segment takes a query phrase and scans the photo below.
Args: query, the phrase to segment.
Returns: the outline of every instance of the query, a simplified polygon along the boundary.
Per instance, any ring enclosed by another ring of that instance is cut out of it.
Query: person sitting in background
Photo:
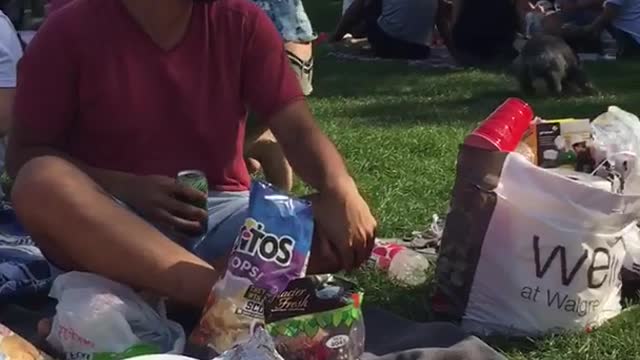
[[[616,40],[618,50],[616,55],[620,58],[636,58],[640,57],[640,1],[636,0],[606,0],[604,6],[599,15],[592,23],[582,27],[579,32],[589,34],[599,34],[605,29],[609,29]]]
[[[563,31],[563,27],[568,24],[575,26],[585,26],[592,23],[598,16],[603,6],[604,0],[559,0],[554,4],[549,3],[552,7],[544,7],[538,6],[544,1],[538,1],[534,6],[527,0],[518,0],[520,15],[521,18],[525,18],[531,14],[536,14],[540,19],[536,32],[545,32],[543,33],[559,36],[566,36],[567,34]]]
[[[372,49],[377,56],[384,58],[409,59],[424,59],[430,57],[430,45],[434,27],[438,17],[438,0],[355,0],[348,8],[340,20],[331,40],[336,42],[342,40],[347,33],[361,33],[363,28]]]
[[[6,145],[6,138],[12,119],[12,111],[14,100],[17,77],[17,64],[23,54],[22,45],[18,37],[16,30],[11,21],[4,13],[0,11],[0,173],[4,170],[5,149]]]
[[[484,65],[496,62],[511,62],[518,54],[513,45],[517,34],[522,26],[514,0],[495,0],[489,1],[467,0],[453,0],[451,27],[447,30],[450,34],[443,36],[452,55],[461,63],[467,65]]]
[[[253,0],[269,17],[280,34],[284,42],[284,47],[291,66],[297,77],[304,95],[309,96],[313,90],[312,82],[313,70],[312,41],[316,39],[316,35],[313,31],[311,24],[302,4],[301,0]],[[254,118],[250,117],[248,121],[245,145],[245,160],[250,173],[255,174],[261,169],[266,180],[275,186],[285,191],[290,191],[293,185],[293,171],[274,135],[265,126],[260,126]]]
[[[557,0],[556,3],[557,7],[560,11],[561,17],[563,23],[572,23],[581,26],[587,25],[593,22],[598,16],[603,6],[604,0]]]

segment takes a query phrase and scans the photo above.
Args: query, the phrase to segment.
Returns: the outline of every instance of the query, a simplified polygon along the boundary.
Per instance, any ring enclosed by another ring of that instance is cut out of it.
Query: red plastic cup
[[[501,105],[478,126],[465,140],[466,145],[472,146],[489,150],[505,152],[511,152],[515,150],[531,123],[534,115],[532,109],[527,103],[520,99],[516,98],[509,98]]]

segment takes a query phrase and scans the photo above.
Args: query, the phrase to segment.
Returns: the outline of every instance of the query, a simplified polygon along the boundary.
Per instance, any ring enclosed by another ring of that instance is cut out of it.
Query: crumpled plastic
[[[167,319],[162,301],[160,301],[157,308],[152,307],[130,288],[95,274],[79,272],[69,272],[58,277],[51,288],[50,296],[58,300],[56,314],[53,319],[52,330],[46,340],[56,349],[64,354],[68,360],[83,358],[96,360],[107,359],[122,359],[147,354],[170,353],[178,354],[183,352],[186,338],[184,331],[180,325]]]
[[[212,360],[284,360],[276,350],[273,340],[263,327],[257,327],[252,336],[247,342],[237,345]]]

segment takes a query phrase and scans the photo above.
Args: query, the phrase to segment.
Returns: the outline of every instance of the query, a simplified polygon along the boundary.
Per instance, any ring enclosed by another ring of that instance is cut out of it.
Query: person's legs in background
[[[285,43],[284,45],[292,68],[297,76],[303,93],[307,96],[311,94],[313,90],[312,84],[314,63],[313,59],[312,42],[316,37],[301,0],[254,0],[268,15],[280,33]],[[251,174],[262,170],[267,181],[284,191],[290,191],[293,185],[293,172],[280,146],[274,136],[266,127],[256,124],[256,120],[251,115],[248,120],[247,133],[245,140],[245,160]]]
[[[415,60],[428,58],[431,50],[429,46],[416,44],[411,43],[394,38],[386,34],[380,27],[376,21],[371,20],[368,29],[368,40],[375,54],[381,58],[402,59],[408,59]]]
[[[636,59],[640,58],[640,43],[630,34],[626,32],[611,26],[609,31],[611,32],[616,41],[617,47],[617,57],[623,59]]]
[[[248,122],[245,144],[245,159],[250,174],[254,174],[262,169],[265,179],[271,184],[284,191],[290,191],[293,185],[293,171],[289,163],[286,158],[282,149],[273,135],[266,127],[255,124],[256,119],[252,118]]]
[[[346,10],[340,19],[336,28],[330,40],[335,42],[340,41],[349,33],[357,33],[361,37],[368,37],[368,27],[371,19],[377,19],[380,15],[382,11],[382,4],[381,0],[355,0]]]
[[[291,62],[291,65],[298,75],[304,94],[309,95],[312,91],[313,59],[312,43],[317,37],[313,30],[309,19],[305,11],[301,0],[254,0],[268,15],[281,35],[285,43],[285,48]]]

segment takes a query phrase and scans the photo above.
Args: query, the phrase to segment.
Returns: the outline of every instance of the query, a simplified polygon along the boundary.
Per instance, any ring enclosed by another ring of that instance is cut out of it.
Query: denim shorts
[[[161,229],[150,222],[155,227],[172,240],[181,245],[194,254],[204,260],[208,262],[221,258],[229,253],[232,247],[240,229],[248,214],[249,196],[249,192],[210,192],[208,198],[207,204],[208,210],[208,229],[203,235],[192,237],[187,237],[168,231]],[[121,201],[114,199],[120,204],[135,212],[135,211]]]
[[[256,4],[264,10],[270,18],[281,35],[285,42],[295,42],[302,43],[311,42],[318,37],[313,31],[310,21],[305,11],[301,0],[253,0]]]

